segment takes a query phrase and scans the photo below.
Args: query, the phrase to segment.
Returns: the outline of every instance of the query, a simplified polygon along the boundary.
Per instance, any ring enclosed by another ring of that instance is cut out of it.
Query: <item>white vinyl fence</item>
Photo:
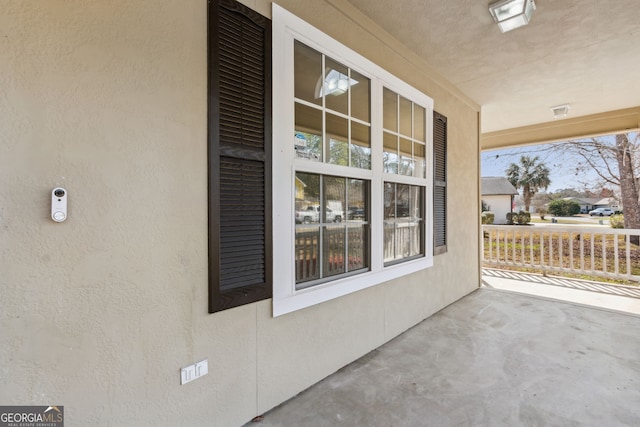
[[[484,265],[493,267],[512,266],[534,269],[544,272],[564,272],[640,282],[640,229],[615,229],[600,227],[550,226],[552,227],[503,225],[483,225],[482,253]]]

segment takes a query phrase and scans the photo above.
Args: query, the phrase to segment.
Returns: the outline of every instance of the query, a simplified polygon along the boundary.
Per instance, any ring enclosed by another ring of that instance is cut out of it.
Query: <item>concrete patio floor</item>
[[[429,318],[398,337],[337,372],[264,415],[261,420],[246,426],[591,426],[640,426],[640,316],[488,288],[481,288]]]
[[[505,290],[570,302],[583,305],[640,315],[640,287],[627,286],[594,281],[553,276],[544,276],[542,274],[485,268],[482,271],[482,283],[484,287]]]

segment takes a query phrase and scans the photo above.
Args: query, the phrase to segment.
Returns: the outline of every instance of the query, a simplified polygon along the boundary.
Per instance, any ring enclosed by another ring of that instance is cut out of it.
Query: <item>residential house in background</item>
[[[574,201],[580,205],[580,213],[585,214],[594,209],[602,206],[598,206],[597,203],[599,199],[591,198],[567,197],[562,200],[570,201]]]
[[[624,210],[622,205],[616,198],[612,197],[604,197],[606,198],[599,199],[594,202],[594,206],[593,209],[598,208],[610,208],[614,210],[615,211],[620,211]]]
[[[506,216],[508,212],[513,212],[514,198],[518,193],[514,186],[504,177],[481,177],[481,197],[482,201],[488,208],[488,210],[494,213],[494,224],[507,224]]]

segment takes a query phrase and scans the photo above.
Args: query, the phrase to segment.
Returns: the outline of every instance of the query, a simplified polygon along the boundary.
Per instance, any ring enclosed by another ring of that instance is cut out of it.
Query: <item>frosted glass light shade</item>
[[[534,0],[502,0],[489,5],[489,10],[494,20],[498,25],[502,33],[515,29],[528,24],[531,18],[532,14],[536,7]]]

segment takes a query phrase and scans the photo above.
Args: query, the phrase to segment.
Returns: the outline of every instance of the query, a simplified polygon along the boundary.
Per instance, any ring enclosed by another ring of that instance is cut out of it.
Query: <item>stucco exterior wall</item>
[[[506,217],[507,213],[511,212],[511,195],[485,195],[481,197],[485,203],[489,205],[489,210],[494,213],[494,224],[507,224]]]
[[[278,318],[271,317],[271,300],[207,315],[207,59],[207,2],[160,0],[89,2],[78,0],[0,0],[0,249],[0,405],[65,405],[66,426],[240,425],[290,397],[475,289],[479,282],[479,227],[468,213],[478,211],[478,107],[456,94],[423,64],[341,0],[311,1],[284,0],[280,4],[434,98],[436,110],[449,118],[448,253],[437,256],[431,269]],[[69,218],[61,224],[50,220],[50,191],[58,185],[68,190]],[[209,375],[181,387],[179,368],[206,358],[209,362]],[[270,1],[258,0],[244,3],[269,17]]]

